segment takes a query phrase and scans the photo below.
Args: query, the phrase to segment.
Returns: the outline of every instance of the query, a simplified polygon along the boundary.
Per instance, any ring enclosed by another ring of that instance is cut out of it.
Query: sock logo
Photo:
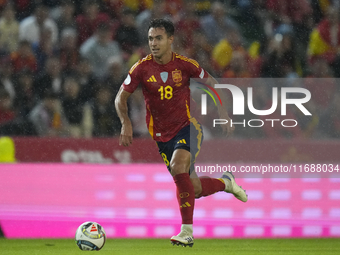
[[[187,202],[185,203],[180,206],[180,208],[185,207],[191,207],[191,205]]]
[[[184,193],[180,193],[179,196],[181,198],[185,198],[189,197],[189,193],[187,192],[182,192]]]

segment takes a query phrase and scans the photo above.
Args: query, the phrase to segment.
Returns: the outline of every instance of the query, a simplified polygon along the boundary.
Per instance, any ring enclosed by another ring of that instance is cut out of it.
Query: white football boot
[[[177,235],[176,236],[172,236],[170,240],[173,245],[178,245],[176,246],[182,245],[180,246],[185,247],[187,246],[192,247],[194,243],[193,233],[192,229],[192,225],[190,225],[182,224],[181,228],[181,232]]]
[[[221,178],[225,184],[225,192],[233,194],[237,199],[243,202],[247,202],[248,198],[247,193],[246,195],[246,190],[242,189],[242,187],[236,184],[234,175],[230,172],[224,172]]]

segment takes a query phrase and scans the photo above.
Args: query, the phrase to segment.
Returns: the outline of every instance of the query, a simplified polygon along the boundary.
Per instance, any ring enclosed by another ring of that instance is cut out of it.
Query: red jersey
[[[134,92],[138,85],[141,84],[146,106],[146,121],[150,134],[155,141],[166,142],[170,140],[184,127],[190,124],[190,78],[199,78],[203,79],[208,77],[208,73],[200,67],[198,63],[194,60],[178,54],[174,53],[172,59],[169,63],[162,65],[155,62],[151,54],[140,60],[131,68],[127,77],[122,85],[124,90],[130,93]]]

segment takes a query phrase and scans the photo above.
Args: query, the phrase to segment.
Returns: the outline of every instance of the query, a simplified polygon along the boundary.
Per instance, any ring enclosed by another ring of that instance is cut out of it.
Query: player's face
[[[148,38],[150,50],[154,57],[158,58],[162,58],[165,54],[171,52],[171,45],[173,41],[173,36],[168,37],[164,28],[150,28],[148,34]]]

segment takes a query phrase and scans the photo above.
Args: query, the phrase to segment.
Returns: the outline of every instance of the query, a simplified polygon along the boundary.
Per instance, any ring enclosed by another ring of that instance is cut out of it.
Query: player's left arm
[[[215,88],[215,84],[218,84],[218,81],[206,71],[202,68],[199,65],[195,60],[191,59],[189,61],[185,62],[187,69],[191,74],[191,78],[202,79],[206,84],[211,86],[211,87]],[[219,117],[221,119],[225,119],[229,122],[225,125],[221,125],[223,131],[227,136],[232,134],[235,128],[235,126],[231,126],[231,120],[229,116],[226,108],[227,106],[227,100],[223,90],[216,88],[216,91],[219,95],[221,99],[222,103],[222,105],[217,104]]]
[[[228,112],[226,108],[227,104],[227,101],[225,93],[219,88],[215,88],[215,85],[219,83],[215,78],[208,73],[208,78],[206,79],[206,83],[215,89],[220,97],[223,105],[217,104],[218,110],[218,112],[220,119],[226,119],[228,122],[229,123],[225,125],[221,125],[223,130],[223,132],[227,134],[227,136],[231,135],[234,131],[235,129],[235,125],[231,126],[231,120],[229,116]]]
[[[118,115],[120,119],[122,125],[121,132],[119,139],[119,145],[128,146],[132,144],[133,134],[133,130],[132,126],[131,121],[128,115],[128,108],[127,103],[128,99],[132,93],[130,93],[124,90],[123,86],[122,85],[115,99],[115,107]]]

